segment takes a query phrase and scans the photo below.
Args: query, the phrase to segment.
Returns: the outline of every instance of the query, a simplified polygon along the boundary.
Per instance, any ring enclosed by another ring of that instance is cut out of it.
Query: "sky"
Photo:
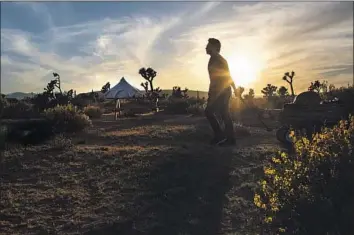
[[[123,76],[131,84],[141,89],[140,83],[145,80],[137,73],[141,67],[151,67],[157,71],[154,85],[169,90],[175,85],[194,90],[208,91],[209,79],[207,68],[209,57],[205,52],[205,47],[209,38],[218,38],[221,42],[221,54],[227,59],[231,73],[236,85],[255,89],[256,95],[268,83],[278,86],[288,86],[282,79],[285,72],[295,70],[294,86],[297,93],[307,89],[312,80],[326,80],[331,84],[342,86],[353,83],[353,2],[348,2],[109,2],[1,2],[1,92],[6,94],[13,92],[40,92],[52,78],[52,72],[60,73],[63,90],[75,89],[78,93],[100,89],[108,81],[113,87]]]

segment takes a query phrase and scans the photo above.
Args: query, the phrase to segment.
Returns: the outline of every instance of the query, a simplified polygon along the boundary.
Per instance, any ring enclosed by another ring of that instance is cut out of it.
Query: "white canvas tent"
[[[142,92],[130,84],[128,83],[124,77],[122,77],[120,81],[112,88],[104,94],[105,98],[108,99],[112,99],[116,100],[115,113],[115,118],[117,118],[117,106],[120,112],[120,99],[129,99],[138,97],[143,95],[143,92]]]

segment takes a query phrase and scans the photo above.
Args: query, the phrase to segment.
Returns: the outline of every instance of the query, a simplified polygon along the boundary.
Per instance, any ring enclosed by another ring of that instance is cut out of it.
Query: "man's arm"
[[[236,96],[236,94],[237,89],[234,82],[230,76],[231,80],[231,85],[233,90]]]
[[[227,62],[225,59],[225,66],[226,66],[225,70],[228,80],[228,84],[230,84],[234,92],[235,96],[237,96],[237,89],[230,73],[229,67]]]

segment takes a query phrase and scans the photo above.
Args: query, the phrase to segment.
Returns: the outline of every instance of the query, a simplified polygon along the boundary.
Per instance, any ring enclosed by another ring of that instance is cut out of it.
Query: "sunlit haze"
[[[64,90],[74,89],[80,92],[99,90],[108,81],[114,86],[123,76],[132,84],[142,89],[139,84],[144,80],[137,72],[142,67],[151,67],[158,72],[154,85],[168,90],[177,85],[189,89],[207,91],[209,83],[207,64],[210,57],[204,52],[209,37],[218,38],[222,44],[221,53],[228,61],[232,77],[238,87],[255,88],[256,94],[268,83],[287,86],[282,77],[285,72],[294,70],[296,74],[294,85],[296,91],[305,90],[312,80],[325,80],[337,86],[352,84],[353,80],[353,2],[347,2],[200,2],[32,2],[1,2],[1,93],[19,92],[40,92],[52,78],[52,72],[60,73]]]

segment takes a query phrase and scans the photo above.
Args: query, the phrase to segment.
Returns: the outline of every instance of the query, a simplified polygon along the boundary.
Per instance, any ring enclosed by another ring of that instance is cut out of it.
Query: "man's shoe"
[[[232,146],[236,145],[236,140],[234,139],[226,139],[223,141],[221,141],[217,144],[220,146]]]
[[[221,137],[214,137],[210,142],[211,145],[217,145],[224,141],[226,141],[226,139]]]

